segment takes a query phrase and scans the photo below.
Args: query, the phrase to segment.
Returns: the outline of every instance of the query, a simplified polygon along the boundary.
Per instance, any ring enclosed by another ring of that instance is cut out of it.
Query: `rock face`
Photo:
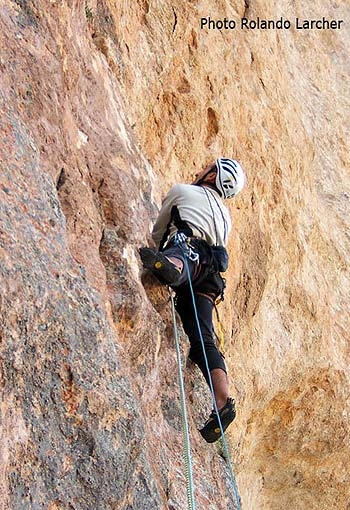
[[[239,1],[200,2],[81,0],[1,0],[0,17],[0,153],[1,395],[0,496],[2,510],[186,509],[187,502],[177,369],[168,292],[142,271],[136,250],[147,242],[162,196],[174,182],[189,180],[195,172],[220,154],[240,158],[249,175],[245,192],[230,205],[234,228],[229,248],[231,257],[225,302],[220,306],[232,392],[237,401],[238,417],[226,436],[244,510],[350,509],[349,370],[349,143],[349,14],[345,3],[293,2],[283,7],[270,1],[255,3]],[[204,444],[197,431],[211,408],[210,396],[196,368],[185,364],[185,373],[197,508],[211,510],[237,508],[226,463],[218,453],[217,446]],[[284,28],[241,28],[241,18],[257,22],[266,19],[284,22]],[[235,29],[201,28],[201,18],[234,21]],[[345,20],[338,28],[306,28],[314,20]],[[187,342],[182,334],[182,355],[186,358]]]

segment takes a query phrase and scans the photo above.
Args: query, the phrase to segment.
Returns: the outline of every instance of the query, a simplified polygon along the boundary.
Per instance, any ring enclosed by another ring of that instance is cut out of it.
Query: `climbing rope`
[[[182,423],[184,442],[184,456],[186,471],[186,482],[187,492],[188,510],[195,510],[194,486],[193,479],[192,462],[189,437],[189,432],[184,385],[181,356],[178,332],[176,325],[176,321],[175,306],[173,294],[169,286],[169,289],[171,301],[172,315],[173,320],[174,334],[178,368],[178,374],[180,389],[180,395],[182,414]]]
[[[209,385],[212,397],[214,409],[217,415],[219,425],[221,433],[221,438],[224,451],[229,470],[232,487],[235,497],[236,509],[241,510],[241,501],[233,470],[231,459],[225,435],[223,429],[215,397],[214,389],[205,348],[205,346],[199,321],[193,288],[187,257],[187,246],[183,239],[181,238],[177,240],[175,239],[176,244],[181,248],[184,255],[184,263],[187,274],[196,322],[204,356],[205,364],[208,375]]]

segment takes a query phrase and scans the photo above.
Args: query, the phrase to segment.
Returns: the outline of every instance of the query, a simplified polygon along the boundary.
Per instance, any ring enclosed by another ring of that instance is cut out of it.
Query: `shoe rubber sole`
[[[212,443],[217,441],[221,436],[221,430],[218,419],[217,415],[213,413],[213,414],[206,423],[203,428],[199,430],[202,436],[208,443]],[[220,415],[221,425],[224,433],[230,424],[234,419],[236,415],[235,411],[234,402],[232,405],[228,406],[220,411]]]
[[[179,278],[181,274],[179,270],[160,252],[156,252],[149,248],[140,248],[139,252],[144,267],[148,269],[163,283],[170,285],[175,284]]]

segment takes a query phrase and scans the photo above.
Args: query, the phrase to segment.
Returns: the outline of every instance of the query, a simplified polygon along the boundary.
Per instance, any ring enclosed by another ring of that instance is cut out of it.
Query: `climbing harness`
[[[199,254],[193,250],[191,246],[187,243],[187,239],[188,239],[185,233],[181,232],[177,232],[174,237],[174,244],[180,246],[182,249],[183,253],[186,257],[189,260],[193,262],[198,263],[199,261]]]
[[[196,323],[198,328],[199,336],[201,341],[206,368],[208,374],[209,384],[213,402],[214,410],[216,412],[220,429],[223,448],[229,471],[236,504],[236,510],[241,510],[241,502],[234,474],[227,443],[222,425],[220,416],[215,397],[214,389],[205,348],[205,346],[199,321],[193,288],[188,261],[188,253],[189,253],[186,235],[179,233],[175,236],[175,243],[182,249],[184,256],[184,264],[188,279],[193,305]],[[172,297],[172,310],[177,354],[179,369],[180,391],[183,417],[185,444],[186,466],[187,472],[187,487],[189,508],[194,509],[194,495],[191,457],[189,441],[188,425],[186,408],[185,403],[185,396],[183,379],[181,365],[181,357],[176,326],[175,305]]]
[[[169,288],[171,303],[174,332],[175,343],[178,367],[178,374],[180,389],[180,395],[182,414],[182,423],[184,442],[184,457],[186,469],[186,475],[187,497],[189,510],[195,510],[194,486],[193,479],[192,462],[190,446],[187,414],[185,394],[182,370],[182,366],[178,332],[176,325],[175,305],[173,293],[170,287]]]

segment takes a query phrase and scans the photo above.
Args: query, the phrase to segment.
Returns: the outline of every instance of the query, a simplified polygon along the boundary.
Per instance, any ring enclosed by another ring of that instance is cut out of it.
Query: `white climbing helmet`
[[[217,172],[216,181],[216,186],[224,199],[228,199],[233,197],[237,195],[243,188],[245,183],[245,175],[243,169],[238,161],[236,160],[225,158],[218,158],[216,161]]]

